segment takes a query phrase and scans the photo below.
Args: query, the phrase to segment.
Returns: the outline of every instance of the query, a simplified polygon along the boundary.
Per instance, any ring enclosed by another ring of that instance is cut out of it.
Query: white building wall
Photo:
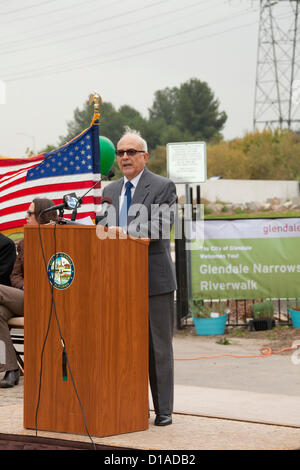
[[[200,193],[202,197],[213,203],[218,201],[232,203],[236,204],[241,203],[253,202],[264,203],[269,199],[277,197],[283,202],[300,196],[298,181],[283,181],[261,180],[231,180],[221,179],[219,180],[209,180],[205,183],[200,183]],[[179,197],[185,195],[185,185],[181,184],[177,185],[177,193]],[[196,184],[195,184],[189,186],[193,187],[193,197],[196,198]]]
[[[283,202],[300,196],[299,185],[299,181],[284,181],[262,180],[233,180],[221,179],[219,180],[209,180],[205,183],[200,183],[200,193],[202,197],[213,203],[218,201],[232,203],[234,204],[252,202],[265,203],[269,199],[277,197]],[[185,195],[185,184],[176,184],[178,197]],[[196,200],[196,184],[192,184],[193,190],[193,196]],[[101,182],[102,188],[109,184],[109,182]]]

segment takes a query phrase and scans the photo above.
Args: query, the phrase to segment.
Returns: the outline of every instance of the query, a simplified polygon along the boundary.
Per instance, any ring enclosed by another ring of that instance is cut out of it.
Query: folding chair
[[[24,317],[13,317],[8,321],[8,325],[11,331],[11,337],[16,355],[18,363],[22,373],[24,373]],[[17,350],[15,346],[17,345],[21,345],[23,346],[23,350]],[[19,331],[14,331],[17,330]]]

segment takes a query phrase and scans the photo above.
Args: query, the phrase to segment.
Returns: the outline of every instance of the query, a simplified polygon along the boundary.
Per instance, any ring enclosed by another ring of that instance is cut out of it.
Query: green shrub
[[[252,305],[252,311],[253,317],[254,319],[265,318],[272,318],[274,314],[274,306],[272,301],[266,301],[262,302],[256,303]]]
[[[215,312],[220,314],[218,315],[222,315],[226,313],[230,313],[226,305],[222,302],[217,302],[213,303],[209,302],[205,302],[202,300],[196,299],[192,299],[189,304],[190,306],[190,310],[193,316],[197,318],[209,318],[211,317],[211,313]]]

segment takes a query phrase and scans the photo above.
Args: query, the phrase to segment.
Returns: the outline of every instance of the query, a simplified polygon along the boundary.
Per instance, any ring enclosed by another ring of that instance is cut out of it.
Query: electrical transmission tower
[[[260,0],[260,17],[257,62],[254,113],[254,129],[264,128],[300,130],[300,0],[282,0],[278,1],[266,0]]]

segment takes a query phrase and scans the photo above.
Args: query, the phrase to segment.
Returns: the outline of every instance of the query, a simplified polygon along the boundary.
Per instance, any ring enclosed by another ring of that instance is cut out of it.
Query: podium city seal
[[[75,273],[75,269],[74,264],[71,258],[66,253],[60,252],[52,256],[48,263],[47,271],[49,280],[52,285],[57,289],[62,290],[68,288],[72,283],[74,279]]]

